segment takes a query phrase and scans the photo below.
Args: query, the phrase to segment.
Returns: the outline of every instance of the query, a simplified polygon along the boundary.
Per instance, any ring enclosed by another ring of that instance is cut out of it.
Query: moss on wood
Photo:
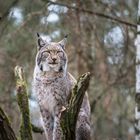
[[[29,107],[28,96],[26,88],[26,83],[25,81],[22,67],[16,66],[15,69],[16,83],[17,99],[21,114],[21,121],[20,132],[21,140],[32,140],[32,131],[30,119],[30,114]]]
[[[17,139],[13,130],[11,127],[10,123],[7,116],[6,115],[2,109],[0,107],[0,140],[17,140]]]
[[[63,132],[63,140],[75,140],[76,136],[75,132],[76,128],[77,116],[78,118],[79,111],[82,104],[83,99],[86,91],[89,85],[90,78],[90,74],[89,72],[84,74],[78,79],[78,80],[76,84],[73,89],[72,93],[72,97],[71,95],[68,106],[66,110],[62,113],[61,120],[61,125]]]

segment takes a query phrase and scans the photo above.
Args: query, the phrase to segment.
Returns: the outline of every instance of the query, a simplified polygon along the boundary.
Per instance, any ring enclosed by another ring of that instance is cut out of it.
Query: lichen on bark
[[[69,100],[69,103],[66,110],[62,113],[61,120],[61,125],[63,133],[63,140],[75,140],[76,138],[76,134],[75,134],[77,118],[79,113],[80,108],[82,104],[83,99],[86,91],[89,85],[90,77],[90,73],[88,72],[84,74],[77,80],[77,82],[72,91],[72,94]]]
[[[28,96],[27,92],[25,79],[24,76],[22,67],[18,66],[16,66],[15,69],[16,84],[17,100],[21,114],[21,121],[20,132],[21,140],[32,140],[32,131],[30,117],[29,104],[28,100]]]
[[[10,123],[8,119],[8,118],[0,106],[0,140],[17,140],[17,139],[13,130],[11,127]]]

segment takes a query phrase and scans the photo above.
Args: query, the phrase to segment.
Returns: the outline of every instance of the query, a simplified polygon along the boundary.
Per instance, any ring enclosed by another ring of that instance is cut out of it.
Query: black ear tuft
[[[65,49],[65,47],[67,40],[68,35],[67,33],[64,37],[64,39],[59,42],[60,46],[64,49]]]
[[[37,37],[40,37],[40,35],[37,31],[36,35],[37,33]]]
[[[39,50],[46,44],[45,40],[43,40],[39,33],[35,33],[37,34],[37,37],[38,49]]]

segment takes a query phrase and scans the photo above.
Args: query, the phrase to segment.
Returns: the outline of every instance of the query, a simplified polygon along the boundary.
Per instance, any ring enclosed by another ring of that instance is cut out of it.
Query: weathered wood
[[[17,139],[13,130],[11,127],[10,123],[7,116],[6,115],[2,109],[0,107],[0,140],[17,140]]]
[[[18,66],[16,66],[15,69],[16,84],[17,98],[18,104],[20,109],[21,115],[21,121],[20,132],[21,140],[32,140],[32,131],[30,119],[30,113],[29,109],[28,96],[26,88],[26,83],[25,81],[22,67]]]
[[[70,97],[69,103],[65,111],[62,113],[61,118],[61,125],[63,132],[63,140],[75,140],[76,136],[75,132],[76,128],[77,116],[78,118],[79,111],[82,104],[83,99],[86,91],[89,85],[90,78],[90,74],[89,72],[84,74],[78,79],[78,80],[76,84],[73,89],[71,99]]]

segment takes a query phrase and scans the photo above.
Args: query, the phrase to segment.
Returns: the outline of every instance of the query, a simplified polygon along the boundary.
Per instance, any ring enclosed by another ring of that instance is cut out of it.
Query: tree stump
[[[26,88],[26,82],[24,76],[23,70],[22,67],[18,66],[16,66],[15,69],[16,84],[17,98],[18,104],[20,109],[21,115],[21,121],[20,132],[21,140],[33,140],[32,137],[32,131],[30,119],[30,113],[29,109],[28,96]]]
[[[17,140],[17,139],[13,130],[11,127],[10,123],[6,115],[2,109],[0,107],[0,140]]]
[[[76,131],[76,124],[78,116],[82,103],[85,93],[89,85],[90,77],[90,73],[88,72],[84,74],[77,80],[77,82],[72,91],[72,95],[71,95],[67,109],[62,113],[61,120],[61,125],[63,132],[63,140],[75,140],[76,138],[75,129]]]

